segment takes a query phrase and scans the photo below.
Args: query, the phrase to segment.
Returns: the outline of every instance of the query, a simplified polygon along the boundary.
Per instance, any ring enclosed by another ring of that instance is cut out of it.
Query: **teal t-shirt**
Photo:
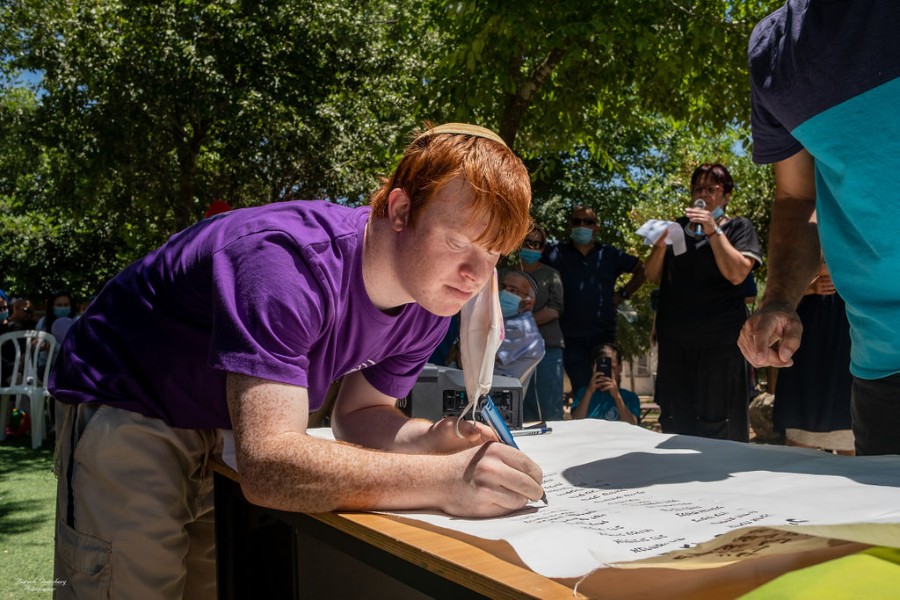
[[[607,392],[595,391],[591,396],[586,418],[603,419],[610,421],[616,421],[620,420],[620,415],[613,397]],[[626,406],[636,417],[640,418],[640,401],[638,396],[633,392],[619,387],[619,391]],[[576,400],[572,407],[578,406],[586,390],[586,387],[581,387],[575,395]]]
[[[759,23],[752,34],[748,50],[752,92],[753,157],[756,162],[769,163],[784,160],[805,148],[815,159],[818,223],[823,253],[837,289],[845,301],[851,329],[851,373],[863,379],[879,379],[900,372],[900,255],[900,247],[894,238],[900,210],[900,120],[897,116],[900,99],[900,3],[895,0],[842,0],[829,1],[789,0],[783,7]]]

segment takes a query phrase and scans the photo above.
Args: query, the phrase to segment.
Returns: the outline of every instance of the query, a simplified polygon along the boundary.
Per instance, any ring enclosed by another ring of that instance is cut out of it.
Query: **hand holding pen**
[[[483,417],[495,432],[496,432],[502,443],[518,450],[518,446],[504,419],[495,406],[489,395],[482,396],[481,413]],[[544,503],[549,504],[547,500],[546,493],[542,491],[541,499]]]

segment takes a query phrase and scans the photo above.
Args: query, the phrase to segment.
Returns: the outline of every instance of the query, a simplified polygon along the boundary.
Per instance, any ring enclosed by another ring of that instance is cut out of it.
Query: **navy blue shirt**
[[[587,338],[599,338],[611,342],[615,340],[616,318],[616,307],[613,301],[616,281],[621,274],[633,272],[640,262],[638,258],[612,246],[596,242],[587,255],[583,255],[572,243],[547,245],[541,261],[558,270],[562,280],[564,292],[564,310],[559,319],[564,339]]]

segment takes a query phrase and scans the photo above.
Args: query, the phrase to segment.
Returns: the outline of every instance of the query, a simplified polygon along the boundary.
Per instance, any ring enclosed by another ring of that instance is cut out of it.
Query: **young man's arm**
[[[432,508],[460,516],[497,516],[521,508],[530,499],[540,499],[542,474],[540,468],[524,454],[510,447],[495,443],[474,446],[459,452],[441,455],[403,454],[367,449],[345,443],[324,441],[307,436],[308,401],[306,389],[229,372],[227,380],[227,397],[234,430],[237,460],[243,492],[251,502],[282,510],[298,512],[320,512],[333,510],[404,509]],[[366,390],[362,374],[356,373],[344,379],[342,395]],[[360,429],[355,416],[339,412],[343,425],[352,431]],[[409,432],[402,426],[386,429],[386,436],[405,437]],[[385,426],[383,421],[368,425],[373,428]],[[413,428],[423,427],[415,422]]]
[[[756,367],[769,366],[783,367],[792,365],[792,356],[799,346],[802,326],[795,310],[807,285],[815,275],[822,259],[815,216],[815,194],[814,159],[805,149],[796,154],[775,164],[775,199],[773,204],[768,254],[769,269],[765,292],[757,312],[748,319],[741,332],[738,344],[748,361]]]
[[[497,437],[487,425],[460,419],[459,431],[463,438],[455,434],[457,418],[444,418],[434,423],[425,419],[409,419],[395,405],[397,400],[375,390],[359,371],[345,377],[331,416],[332,426],[336,438],[370,448],[406,454],[447,454],[460,451],[491,441],[497,441]]]

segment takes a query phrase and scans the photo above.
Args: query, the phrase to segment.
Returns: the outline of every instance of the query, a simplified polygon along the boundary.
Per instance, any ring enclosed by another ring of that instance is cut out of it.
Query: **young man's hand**
[[[427,445],[432,453],[440,453],[444,454],[457,452],[481,445],[487,442],[499,441],[496,435],[487,425],[453,417],[445,417],[433,424],[424,435],[427,439]],[[459,422],[459,435],[456,433],[456,422]]]
[[[474,517],[492,517],[506,514],[524,507],[529,500],[539,500],[544,493],[542,487],[543,473],[540,467],[519,450],[499,443],[490,443],[448,456],[449,477],[448,488],[442,496],[441,510],[451,515]]]

